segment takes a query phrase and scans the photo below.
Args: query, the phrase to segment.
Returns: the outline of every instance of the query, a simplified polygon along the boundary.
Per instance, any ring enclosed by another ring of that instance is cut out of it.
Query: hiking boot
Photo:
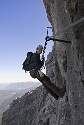
[[[60,97],[63,97],[66,91],[66,86],[64,86],[64,87],[60,89]]]

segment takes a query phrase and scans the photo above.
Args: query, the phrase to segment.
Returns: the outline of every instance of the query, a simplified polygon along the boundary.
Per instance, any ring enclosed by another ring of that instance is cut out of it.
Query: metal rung
[[[71,41],[69,41],[58,39],[52,38],[48,36],[44,39],[46,39],[46,41],[50,41],[50,40],[62,42],[67,43],[71,43]]]

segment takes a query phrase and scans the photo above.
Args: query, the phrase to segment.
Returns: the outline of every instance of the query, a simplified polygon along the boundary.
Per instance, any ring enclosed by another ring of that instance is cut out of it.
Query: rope
[[[69,26],[58,32],[53,36],[55,36],[60,35],[58,34],[62,33],[71,28],[84,21],[84,17],[81,18],[73,23],[69,25]],[[53,37],[52,35],[51,37]]]

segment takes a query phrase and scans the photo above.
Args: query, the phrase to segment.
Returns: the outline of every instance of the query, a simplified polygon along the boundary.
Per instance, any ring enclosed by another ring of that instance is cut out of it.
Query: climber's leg
[[[56,99],[58,99],[59,96],[56,94],[49,88],[42,82],[43,85],[48,92]]]
[[[39,80],[43,85],[48,92],[56,99],[58,99],[58,95],[57,95],[49,88],[43,83],[42,79],[39,79]],[[35,75],[39,73],[38,72],[34,70],[32,70],[31,69],[30,74],[32,78],[36,78],[37,75]],[[42,76],[43,78],[44,74],[43,76],[40,72],[40,76]]]
[[[59,97],[63,97],[66,90],[65,90],[65,88],[62,89],[60,89],[53,84],[50,80],[49,77],[48,77],[44,74],[44,75],[40,75],[38,71],[32,70],[32,71],[30,71],[30,75],[31,75],[31,77],[33,77],[33,78],[37,78],[40,82],[43,83],[43,85],[45,85],[46,87],[49,88],[49,90],[51,90],[53,92],[53,95],[55,93],[57,96],[59,96]],[[42,76],[41,78],[40,76]],[[48,90],[48,89],[47,90]]]
[[[48,77],[44,74],[43,78],[42,76],[41,78],[38,72],[36,74],[37,79],[43,83],[43,84],[47,86],[47,88],[48,88],[52,91],[57,95],[60,97],[63,97],[66,90],[66,88],[65,87],[61,89],[60,89],[53,84],[50,80],[49,77]]]

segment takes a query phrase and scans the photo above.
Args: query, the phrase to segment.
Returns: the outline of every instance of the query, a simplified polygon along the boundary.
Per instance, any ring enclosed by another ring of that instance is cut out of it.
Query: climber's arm
[[[38,70],[44,65],[44,60],[41,61],[40,59],[40,55],[37,53],[35,53],[35,69]]]

